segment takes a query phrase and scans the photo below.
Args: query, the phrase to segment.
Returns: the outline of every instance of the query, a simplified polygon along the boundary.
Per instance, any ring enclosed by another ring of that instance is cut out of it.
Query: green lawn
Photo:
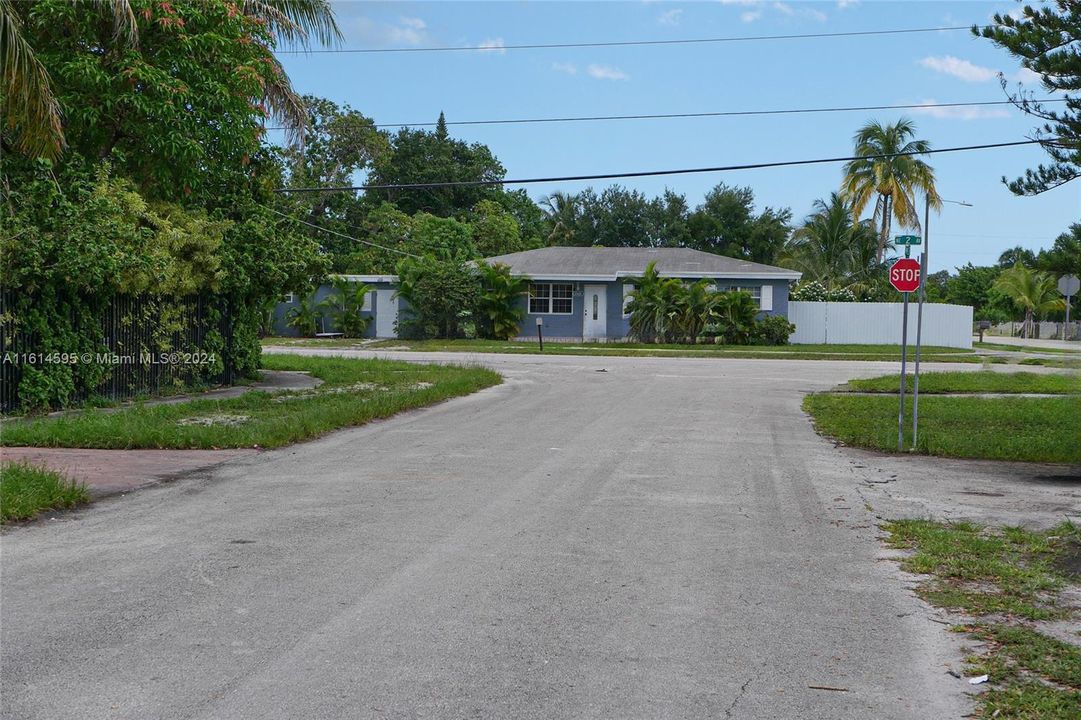
[[[1065,354],[1076,353],[1081,354],[1081,341],[1076,349],[1024,346],[999,343],[989,342],[973,342],[974,349],[993,350],[1033,353]]]
[[[920,393],[1015,393],[1058,394],[1081,393],[1081,374],[1039,374],[1026,372],[1008,373],[982,371],[978,372],[948,372],[920,373]],[[869,379],[850,380],[846,387],[854,391],[880,393],[897,393],[899,388],[899,376],[895,374]],[[914,380],[912,375],[907,375],[906,386],[909,391],[913,390]]]
[[[32,519],[43,511],[69,509],[90,500],[85,486],[73,482],[53,471],[23,463],[2,463],[0,467],[0,524]]]
[[[544,354],[649,357],[743,358],[900,361],[900,348],[892,345],[811,345],[753,346],[651,344],[631,343],[563,343],[545,342]],[[323,339],[267,338],[263,340],[264,346],[346,348],[362,347],[371,350],[390,350],[465,352],[486,352],[520,354],[535,354],[540,352],[537,342],[459,339],[455,340],[387,340],[363,343],[355,339]],[[978,363],[984,361],[970,350],[933,346],[924,347],[922,357],[925,361]]]
[[[195,448],[278,447],[315,437],[338,428],[357,425],[406,410],[425,406],[501,383],[501,376],[489,370],[475,367],[420,365],[394,361],[267,355],[262,359],[265,368],[281,370],[305,370],[325,381],[318,389],[277,394],[250,392],[238,398],[222,400],[198,400],[174,405],[136,406],[112,412],[92,410],[59,417],[15,419],[3,425],[3,445],[102,448]]]
[[[1050,619],[1073,620],[1078,610],[1057,600],[1064,587],[1081,579],[1062,570],[1065,558],[1081,554],[1081,528],[1067,521],[1050,530],[1035,532],[1019,528],[988,529],[971,523],[943,523],[926,520],[905,520],[884,524],[890,546],[911,552],[900,561],[905,570],[924,576],[916,592],[929,603],[974,617],[952,628],[984,644],[982,652],[965,657],[967,676],[989,675],[990,689],[976,696],[979,717],[1020,720],[1074,720],[1081,705],[1081,648],[1046,635],[1029,623]]]
[[[1081,425],[1081,401],[1074,397],[1048,398],[979,398],[926,396],[920,400],[920,432],[917,451],[926,454],[956,457],[1043,462],[1081,463],[1081,445],[1078,441],[1078,429]],[[856,395],[841,393],[808,394],[802,407],[813,417],[817,431],[850,445],[888,452],[897,451],[897,428],[898,402],[895,396]],[[906,400],[905,450],[911,446],[911,398]]]

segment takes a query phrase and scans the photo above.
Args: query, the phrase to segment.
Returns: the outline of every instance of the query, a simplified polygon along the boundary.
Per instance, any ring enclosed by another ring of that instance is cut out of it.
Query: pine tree
[[[1075,0],[1056,0],[1055,7],[1024,7],[1019,20],[1007,15],[995,14],[993,25],[972,29],[973,34],[987,38],[1021,60],[1022,66],[1040,76],[1042,88],[1049,91],[1074,92],[1081,90],[1081,4]],[[1034,93],[1020,91],[1010,96],[1013,103],[1023,111],[1043,121],[1043,125],[1035,130],[1034,138],[1039,140],[1054,163],[1027,170],[1024,177],[1012,181],[1002,180],[1016,195],[1036,195],[1063,185],[1081,176],[1081,97],[1066,95],[1063,110],[1052,110],[1036,100]],[[1003,88],[1008,84],[1006,78],[1000,75]]]
[[[447,126],[444,114],[441,110],[437,123],[436,130],[436,135],[439,140],[446,140],[448,136]]]

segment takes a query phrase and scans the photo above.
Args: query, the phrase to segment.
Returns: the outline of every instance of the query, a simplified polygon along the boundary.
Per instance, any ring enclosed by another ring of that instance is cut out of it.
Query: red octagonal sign
[[[914,292],[920,287],[920,264],[918,260],[909,258],[903,258],[895,262],[889,269],[889,283],[900,292]]]

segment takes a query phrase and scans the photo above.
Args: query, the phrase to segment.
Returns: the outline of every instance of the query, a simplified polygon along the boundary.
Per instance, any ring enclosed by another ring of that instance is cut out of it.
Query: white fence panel
[[[788,319],[797,327],[789,342],[797,344],[901,344],[902,303],[793,302],[788,303]],[[934,303],[925,303],[923,310],[922,344],[968,349],[972,347],[972,307]],[[910,301],[909,310],[908,337],[910,344],[915,342],[917,318],[917,303]]]

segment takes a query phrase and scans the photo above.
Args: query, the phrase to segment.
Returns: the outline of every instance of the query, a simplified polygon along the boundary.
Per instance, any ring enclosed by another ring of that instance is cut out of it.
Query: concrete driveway
[[[108,500],[70,519],[16,529],[3,537],[2,620],[3,718],[36,718],[957,718],[969,711],[968,684],[945,671],[960,666],[957,642],[911,594],[894,563],[884,560],[874,522],[895,512],[1026,518],[1043,525],[1078,509],[1080,492],[1070,469],[893,459],[838,449],[815,435],[799,408],[802,393],[892,368],[878,363],[503,356],[475,357],[506,374],[507,383],[472,396],[295,447],[242,458],[180,482]]]

